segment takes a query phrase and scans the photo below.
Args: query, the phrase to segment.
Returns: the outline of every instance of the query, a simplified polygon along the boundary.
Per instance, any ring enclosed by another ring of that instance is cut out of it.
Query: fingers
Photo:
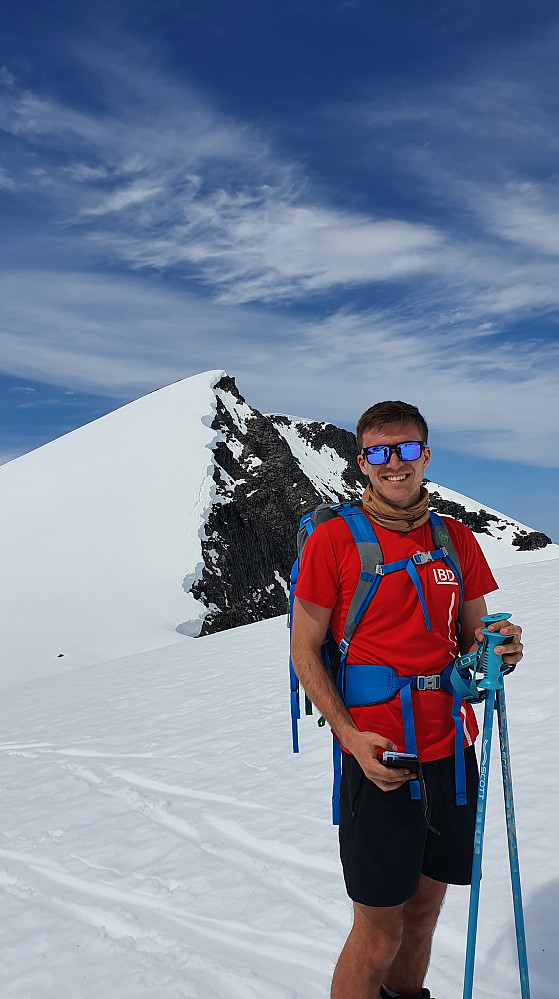
[[[499,631],[503,638],[510,638],[505,644],[494,647],[494,652],[503,657],[503,661],[508,665],[513,665],[519,662],[523,656],[523,643],[521,642],[522,628],[509,621],[503,620],[489,624],[487,630],[494,632]],[[476,629],[476,635],[481,641],[483,637],[482,629]]]
[[[516,664],[523,656],[523,643],[521,642],[522,628],[518,625],[508,622],[496,622],[495,626],[489,626],[493,630],[499,630],[503,638],[510,638],[505,644],[496,646],[494,650],[497,655],[502,655],[503,661],[509,665]]]
[[[402,771],[398,771],[399,775],[398,779],[393,781],[388,779],[383,780],[379,778],[368,777],[381,791],[385,792],[397,789],[411,779],[414,779],[415,775],[411,775],[410,777],[402,777]]]
[[[416,779],[416,775],[409,770],[398,768],[391,768],[379,763],[371,763],[364,771],[366,777],[374,783],[383,791],[395,790],[410,780]]]
[[[376,733],[355,731],[351,733],[350,745],[346,744],[360,765],[367,779],[373,782],[383,791],[395,790],[416,776],[407,769],[388,767],[378,760],[379,750],[387,750],[396,751],[397,747],[392,741]]]

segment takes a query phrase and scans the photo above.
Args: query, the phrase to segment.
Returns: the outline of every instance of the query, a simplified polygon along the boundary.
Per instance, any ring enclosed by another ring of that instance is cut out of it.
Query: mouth
[[[384,480],[390,482],[397,482],[404,481],[407,477],[407,473],[403,473],[398,475],[384,476]]]

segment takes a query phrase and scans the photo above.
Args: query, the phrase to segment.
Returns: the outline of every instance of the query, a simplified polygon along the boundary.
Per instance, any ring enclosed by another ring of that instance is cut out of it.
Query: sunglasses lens
[[[364,449],[367,461],[371,465],[380,465],[388,462],[393,451],[397,453],[401,460],[406,461],[412,461],[419,458],[422,452],[422,444],[418,442],[406,442],[398,445],[382,446],[373,446]]]
[[[374,465],[378,465],[383,464],[388,461],[389,455],[389,448],[382,446],[374,446],[366,449],[366,457],[369,464]]]
[[[402,460],[407,461],[415,460],[421,456],[421,444],[417,442],[407,442],[400,445],[399,449],[400,455]]]

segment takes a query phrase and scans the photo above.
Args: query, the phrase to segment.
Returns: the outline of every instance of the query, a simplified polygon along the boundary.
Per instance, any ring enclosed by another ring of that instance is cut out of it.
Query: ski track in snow
[[[79,976],[79,997],[99,996],[101,988],[119,997],[156,995],[172,996],[294,999],[325,994],[332,959],[349,921],[347,911],[326,903],[320,889],[323,879],[340,881],[333,831],[325,817],[308,816],[301,840],[295,831],[302,817],[291,799],[261,794],[270,780],[269,752],[262,753],[263,739],[244,739],[238,729],[238,714],[245,696],[232,679],[218,697],[208,697],[208,728],[218,717],[222,738],[218,744],[205,729],[196,733],[202,767],[189,765],[192,736],[184,735],[184,706],[176,701],[184,664],[176,657],[177,683],[160,671],[155,696],[151,679],[137,684],[137,657],[130,658],[130,673],[115,676],[112,664],[99,670],[113,686],[109,707],[102,682],[96,696],[88,670],[66,675],[44,708],[49,721],[29,704],[30,684],[19,702],[20,726],[16,721],[0,744],[4,778],[0,791],[4,806],[13,794],[24,810],[0,838],[0,888],[11,911],[14,938],[4,942],[17,951],[16,925],[29,923],[34,940],[46,913],[61,961],[64,952],[68,962],[54,984],[43,971],[51,962],[49,945],[35,969],[0,967],[0,992],[16,999],[58,999],[68,977]],[[273,753],[283,765],[293,766],[282,718],[273,735]],[[80,980],[85,953],[101,944],[104,955]],[[214,780],[215,763],[225,752],[232,779]],[[22,739],[26,716],[58,736],[44,739],[31,728]],[[279,639],[276,663],[284,671],[285,628],[271,625]],[[314,850],[315,829],[330,839],[330,850]],[[262,648],[252,653],[252,688],[262,660]],[[117,696],[119,686],[133,691],[126,700]],[[148,656],[149,663],[161,667],[160,653]],[[72,678],[78,681],[79,692],[69,690]],[[254,903],[263,918],[253,919]],[[268,725],[268,713],[255,706]],[[69,936],[74,943],[64,948],[63,939]],[[314,929],[300,947],[308,926]],[[283,744],[277,757],[278,733]],[[47,680],[38,683],[47,692]]]
[[[279,619],[175,647],[34,681],[5,691],[0,790],[3,824],[0,836],[0,890],[2,894],[0,993],[4,999],[158,999],[321,999],[327,995],[332,967],[350,924],[350,905],[345,896],[337,852],[337,836],[330,824],[330,739],[312,718],[301,720],[301,755],[290,751],[285,620]],[[554,723],[558,684],[554,662],[554,637],[548,623],[557,597],[558,564],[548,563],[525,569],[517,567],[500,571],[501,592],[490,600],[490,610],[507,607],[525,624],[526,661],[507,682],[512,764],[533,999],[555,999],[559,965],[554,936],[558,913],[559,868],[553,811],[558,796],[552,768],[534,774],[533,763],[545,731],[546,750],[552,755],[559,737]],[[519,996],[498,754],[494,747],[489,791],[475,984],[476,999],[507,999]],[[451,889],[435,939],[428,984],[437,999],[454,999],[461,994],[468,891]]]

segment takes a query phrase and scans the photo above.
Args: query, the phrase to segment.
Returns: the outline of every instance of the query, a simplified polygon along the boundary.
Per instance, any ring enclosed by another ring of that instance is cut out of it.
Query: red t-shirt
[[[416,588],[404,569],[383,578],[355,632],[348,653],[348,662],[392,666],[400,676],[439,674],[459,652],[454,626],[459,597],[458,581],[442,560],[417,566],[432,628],[427,630]],[[338,516],[316,528],[307,540],[302,557],[296,591],[298,598],[332,610],[331,629],[337,643],[343,636],[343,627],[360,572],[360,560],[354,540],[343,518]],[[426,762],[454,754],[454,723],[451,717],[451,696],[441,689],[437,691],[411,691],[419,759]],[[470,530],[460,522],[444,517],[444,521],[454,544],[463,574],[464,601],[476,599],[498,588],[480,547]],[[360,730],[376,732],[393,741],[403,753],[405,748],[400,698],[396,697],[384,703],[349,710]],[[419,551],[433,551],[431,531],[427,523],[404,535],[374,524],[385,564],[412,556]],[[463,704],[464,746],[470,745],[479,734],[472,706]]]

